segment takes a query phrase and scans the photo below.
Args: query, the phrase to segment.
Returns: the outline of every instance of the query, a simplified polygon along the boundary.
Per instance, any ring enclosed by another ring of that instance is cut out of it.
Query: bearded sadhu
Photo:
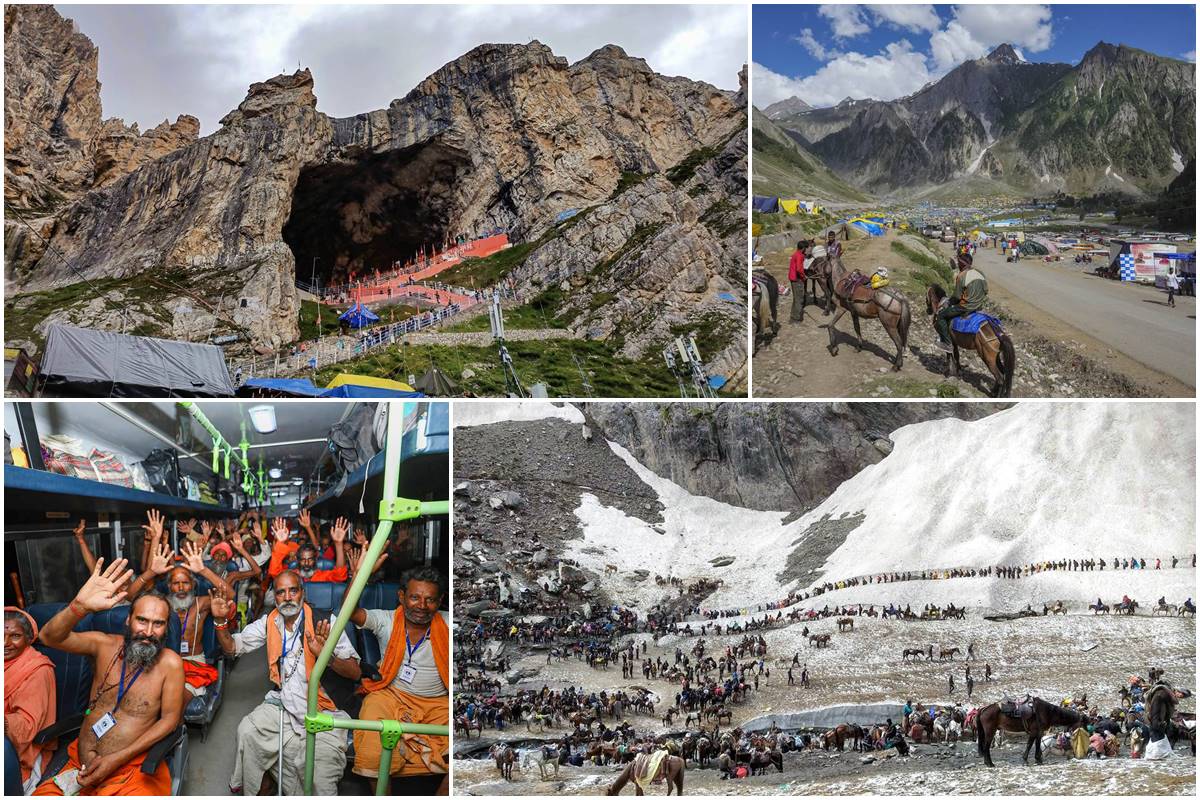
[[[44,645],[90,658],[94,676],[89,701],[78,739],[70,744],[68,765],[52,780],[45,781],[35,790],[34,795],[61,795],[71,793],[91,795],[169,795],[171,786],[168,768],[164,761],[149,775],[141,769],[147,750],[179,728],[185,674],[180,656],[165,646],[171,611],[167,599],[155,593],[144,593],[131,604],[124,635],[73,631],[74,626],[87,615],[112,609],[126,597],[125,587],[134,573],[121,558],[105,568],[103,558],[98,559],[90,577],[67,607],[48,622],[40,633]]]

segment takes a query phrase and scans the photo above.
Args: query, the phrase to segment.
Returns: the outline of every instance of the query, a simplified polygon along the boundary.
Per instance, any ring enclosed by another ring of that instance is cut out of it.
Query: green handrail
[[[179,401],[179,405],[188,412],[192,417],[213,439],[213,460],[212,471],[219,474],[219,453],[225,453],[225,478],[230,479],[230,457],[236,459],[243,468],[243,482],[242,487],[248,496],[255,494],[261,495],[265,490],[265,484],[262,478],[261,465],[258,479],[259,487],[254,487],[254,476],[246,452],[246,444],[243,433],[241,452],[235,452],[233,447],[193,401]]]
[[[380,732],[382,746],[376,784],[376,796],[387,795],[390,784],[390,768],[394,750],[404,733],[449,736],[448,726],[407,723],[390,720],[360,720],[335,718],[318,710],[318,698],[320,681],[332,656],[336,644],[349,622],[349,615],[345,610],[356,608],[374,565],[386,545],[394,523],[423,516],[449,514],[449,501],[422,502],[398,497],[403,428],[403,420],[407,417],[412,404],[404,402],[402,414],[396,414],[396,403],[389,408],[385,452],[383,495],[379,508],[379,525],[364,555],[358,571],[345,594],[344,601],[309,678],[307,712],[305,717],[306,743],[304,793],[310,796],[313,792],[316,734],[337,728]]]

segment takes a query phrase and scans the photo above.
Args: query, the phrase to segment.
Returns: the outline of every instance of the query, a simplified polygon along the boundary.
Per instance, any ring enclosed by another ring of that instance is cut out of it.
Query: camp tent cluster
[[[860,217],[862,216],[843,221],[843,224],[850,224],[872,236],[883,236],[889,221],[885,218],[876,216],[866,217]]]
[[[753,210],[762,213],[782,213],[793,215],[801,213],[813,215],[819,214],[822,209],[815,201],[782,198],[770,196],[757,196],[753,197]]]

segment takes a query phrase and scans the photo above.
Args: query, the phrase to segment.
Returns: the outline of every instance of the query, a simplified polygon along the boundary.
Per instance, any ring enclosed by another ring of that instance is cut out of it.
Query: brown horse
[[[976,739],[979,752],[988,767],[995,767],[989,751],[997,731],[1027,734],[1028,740],[1022,759],[1027,765],[1031,747],[1035,749],[1036,764],[1042,764],[1041,739],[1051,727],[1063,726],[1073,729],[1078,726],[1087,724],[1087,718],[1066,707],[1046,702],[1036,697],[1032,699],[1032,715],[1026,719],[1013,718],[1001,712],[999,703],[993,703],[979,709],[975,719]]]
[[[490,753],[494,760],[497,768],[504,780],[511,781],[512,777],[513,766],[516,760],[516,754],[513,748],[507,745],[501,744],[495,744],[490,749]]]
[[[820,303],[823,310],[823,316],[827,316],[831,313],[833,293],[831,273],[831,260],[823,254],[815,257],[805,265],[806,281],[812,281],[811,294],[815,302],[817,298],[817,288],[821,289],[825,298]]]
[[[831,259],[830,285],[834,287],[833,298],[839,310],[828,324],[830,354],[836,357],[838,349],[835,333],[836,322],[848,311],[851,315],[857,339],[856,350],[862,351],[863,342],[860,325],[860,317],[879,320],[897,348],[893,369],[898,372],[903,366],[903,355],[911,322],[911,311],[909,301],[897,291],[888,287],[872,290],[869,285],[858,286],[850,297],[845,297],[838,288],[849,275],[840,258]]]
[[[780,329],[777,313],[778,309],[779,287],[778,280],[765,269],[755,269],[752,273],[753,296],[752,301],[754,337],[754,352],[759,348],[760,344],[764,345],[770,342],[778,333]],[[767,298],[770,317],[768,322],[761,306],[764,292]]]
[[[948,362],[951,376],[958,377],[961,371],[960,349],[977,352],[995,381],[991,397],[1010,397],[1016,362],[1015,350],[1008,334],[994,329],[991,323],[984,323],[975,334],[956,332],[951,326],[950,335],[953,351]],[[927,289],[927,314],[932,316],[948,302],[945,290],[938,284],[934,283]]]
[[[839,632],[842,632],[846,630],[853,630],[854,624],[854,619],[847,617],[845,618],[841,618],[837,620],[837,624]]]
[[[606,791],[607,795],[618,795],[627,783],[633,780],[636,796],[644,796],[642,784],[647,785],[665,779],[667,790],[666,794],[670,796],[673,788],[678,796],[683,796],[684,772],[684,761],[682,757],[669,755],[663,758],[654,774],[648,776],[644,775],[649,769],[651,755],[640,753],[622,771],[614,783]],[[638,776],[644,776],[642,780],[637,780]]]

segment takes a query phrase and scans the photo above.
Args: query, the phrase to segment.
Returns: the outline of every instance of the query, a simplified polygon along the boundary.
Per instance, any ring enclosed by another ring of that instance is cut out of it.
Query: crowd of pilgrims
[[[78,553],[91,575],[72,600],[42,626],[20,607],[5,608],[5,735],[20,770],[20,794],[169,794],[171,780],[165,761],[149,772],[141,769],[150,747],[175,732],[191,702],[204,698],[220,674],[205,651],[203,631],[210,619],[217,645],[227,657],[248,656],[244,668],[262,670],[266,697],[239,722],[228,785],[233,793],[301,793],[305,764],[304,720],[309,680],[316,657],[328,639],[337,613],[312,609],[305,592],[316,583],[349,583],[360,569],[369,542],[365,531],[341,517],[327,525],[302,511],[297,519],[267,518],[255,511],[216,521],[177,520],[180,550],[172,549],[165,516],[150,509],[139,548],[107,564],[90,550],[83,519],[73,531]],[[439,606],[445,594],[439,571],[414,565],[404,528],[394,533],[367,580],[397,584],[396,610],[354,608],[350,625],[337,641],[319,692],[320,710],[335,718],[400,719],[448,726],[449,628]],[[67,766],[56,776],[42,776],[54,743],[36,741],[36,734],[56,723],[56,671],[50,659],[32,644],[88,657],[94,677],[86,719],[70,748]],[[313,767],[316,793],[334,795],[345,770],[350,739],[354,740],[354,772],[372,781],[378,774],[380,739],[373,733],[335,729],[317,733]],[[447,738],[412,736],[392,760],[392,775],[446,776]],[[124,635],[74,630],[82,619],[128,604]],[[374,634],[380,649],[379,665],[365,665],[348,636],[356,627]],[[179,620],[179,650],[167,645],[172,614]],[[284,741],[282,788],[274,785],[280,739]],[[281,706],[288,718],[280,732]]]

